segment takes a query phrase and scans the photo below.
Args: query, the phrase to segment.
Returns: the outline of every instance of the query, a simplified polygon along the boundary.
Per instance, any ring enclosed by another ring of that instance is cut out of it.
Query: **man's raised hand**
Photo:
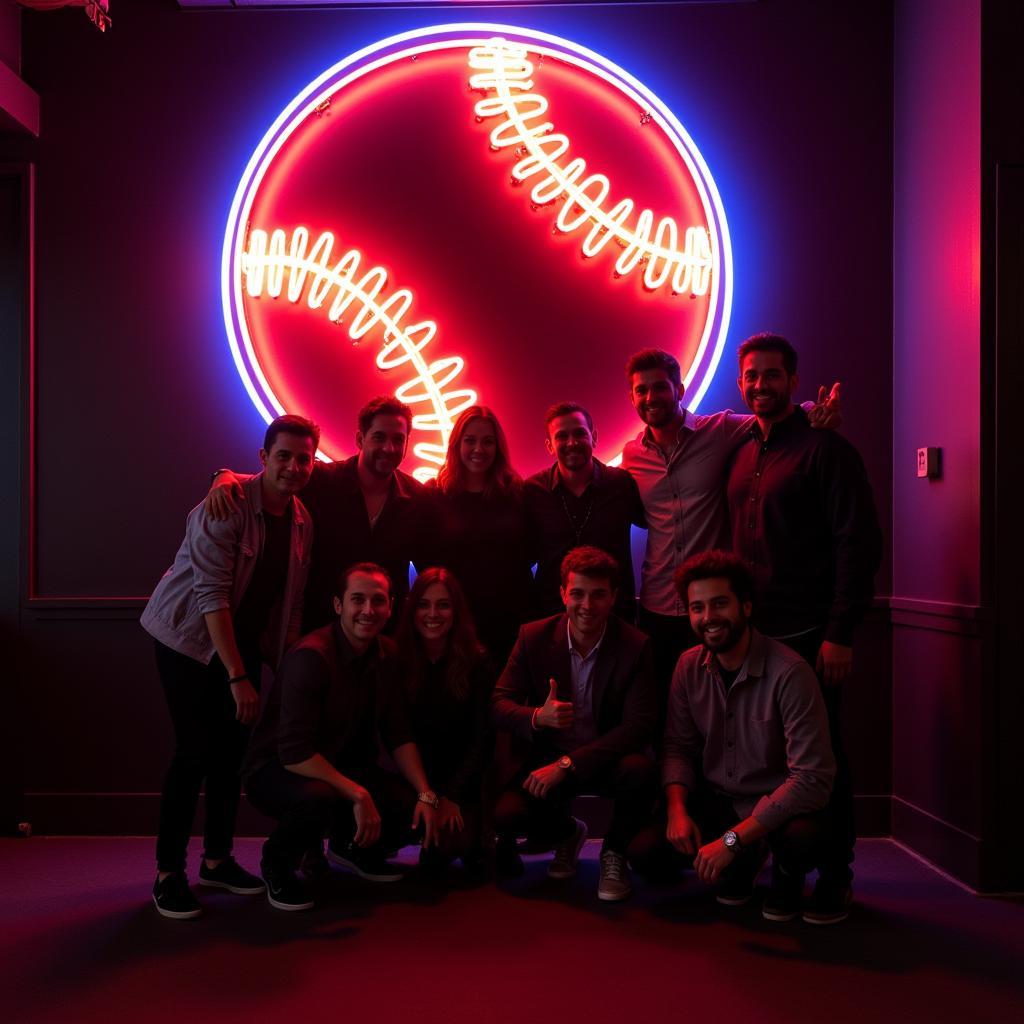
[[[557,700],[557,682],[552,677],[549,681],[549,693],[545,702],[538,710],[535,716],[534,723],[537,727],[543,727],[561,730],[571,728],[573,721],[573,703]]]

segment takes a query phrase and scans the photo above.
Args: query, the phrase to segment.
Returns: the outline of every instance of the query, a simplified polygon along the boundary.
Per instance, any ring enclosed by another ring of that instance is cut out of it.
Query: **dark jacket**
[[[655,722],[655,701],[650,638],[613,614],[609,619],[595,665],[593,681],[593,709],[598,738],[569,753],[580,781],[584,783],[601,769],[628,754],[642,752],[651,741]],[[524,625],[492,697],[492,715],[497,728],[505,730],[521,741],[519,753],[524,757],[543,750],[554,760],[562,753],[551,743],[551,730],[532,728],[533,711],[544,703],[549,693],[549,678],[557,680],[559,700],[571,701],[571,672],[565,613]]]
[[[338,574],[354,563],[366,561],[378,563],[387,570],[391,578],[394,603],[392,622],[396,619],[408,591],[409,562],[423,568],[433,544],[433,506],[423,485],[400,470],[395,472],[390,493],[376,524],[371,528],[358,478],[357,455],[344,461],[317,466],[303,494],[303,500],[312,517],[315,528],[311,568],[305,603],[304,632],[318,628],[334,620],[333,600]]]

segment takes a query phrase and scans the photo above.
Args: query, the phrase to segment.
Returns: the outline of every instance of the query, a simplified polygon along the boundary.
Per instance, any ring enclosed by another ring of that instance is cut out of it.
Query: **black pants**
[[[248,799],[259,810],[279,823],[263,845],[263,870],[268,873],[291,871],[298,867],[302,855],[327,835],[333,848],[342,851],[355,836],[356,825],[351,803],[325,782],[304,777],[288,770],[277,762],[271,762],[248,777],[246,787]],[[383,855],[390,855],[413,840],[411,825],[417,795],[402,778],[374,767],[364,771],[347,775],[369,791],[381,817],[381,833],[378,842],[370,849]]]
[[[698,642],[687,616],[668,616],[655,613],[647,609],[641,604],[639,608],[638,627],[649,636],[652,642],[656,693],[657,699],[656,746],[660,749],[666,722],[669,691],[672,677],[680,655]]]
[[[167,701],[175,736],[174,754],[163,785],[156,852],[159,872],[175,872],[185,870],[187,849],[201,789],[205,783],[204,857],[217,860],[231,855],[240,789],[239,768],[251,730],[238,721],[226,671],[216,655],[208,666],[179,653],[156,641],[155,648],[157,666]],[[252,684],[259,687],[260,663],[258,656],[244,659]]]
[[[816,865],[820,874],[841,884],[851,882],[853,875],[851,867],[854,860],[854,849],[856,838],[855,810],[852,777],[843,742],[841,718],[842,685],[825,686],[819,674],[819,682],[827,713],[831,745],[836,763],[836,773],[831,796],[825,810],[829,818],[828,836],[822,848],[820,863]],[[801,636],[780,640],[798,653],[814,668],[824,636],[824,630],[814,630]]]
[[[794,817],[766,836],[765,840],[776,863],[781,865],[789,874],[804,874],[817,866],[829,827],[826,812],[821,811]],[[649,877],[664,877],[684,867],[691,867],[693,858],[676,850],[666,839],[666,823],[663,816],[660,821],[644,829],[631,843],[628,850],[629,860],[637,871]],[[689,795],[687,809],[700,831],[702,845],[710,842],[738,824],[742,817],[736,812],[730,799],[702,785]],[[758,843],[740,851],[723,874],[723,878],[756,869],[763,849]]]
[[[571,778],[562,783],[545,799],[536,798],[521,787],[530,769],[522,770],[501,794],[494,812],[495,831],[503,840],[523,836],[540,845],[552,846],[571,835],[575,827],[570,811],[571,799],[581,794],[611,797],[614,802],[612,818],[602,848],[625,854],[630,841],[650,822],[658,790],[658,773],[654,762],[644,754],[631,754],[623,757],[584,782]]]

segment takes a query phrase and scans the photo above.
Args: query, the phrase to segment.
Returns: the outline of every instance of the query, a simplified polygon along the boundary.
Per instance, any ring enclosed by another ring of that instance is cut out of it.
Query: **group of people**
[[[763,333],[740,346],[738,385],[752,415],[686,411],[680,365],[664,350],[642,349],[626,363],[630,399],[644,426],[615,468],[594,458],[598,430],[584,406],[561,401],[546,412],[544,441],[554,464],[524,481],[514,472],[500,421],[491,409],[474,405],[458,416],[439,477],[425,487],[400,471],[412,423],[409,409],[392,397],[373,398],[359,413],[355,457],[317,464],[318,427],[299,416],[281,416],[267,427],[256,476],[218,470],[206,499],[189,514],[181,548],[147,604],[141,623],[151,635],[175,734],[175,750],[162,793],[153,901],[165,917],[192,918],[202,911],[186,877],[186,852],[200,793],[205,785],[205,829],[198,883],[244,894],[264,893],[278,910],[312,907],[308,882],[337,866],[377,883],[403,877],[389,858],[410,843],[420,843],[420,870],[440,877],[456,860],[470,875],[523,873],[522,849],[553,851],[548,876],[573,878],[588,829],[571,811],[577,794],[605,795],[614,803],[600,852],[599,899],[623,900],[631,893],[630,868],[652,877],[692,867],[724,905],[746,904],[769,853],[773,872],[762,910],[766,919],[834,923],[845,919],[852,896],[853,796],[840,730],[841,684],[851,670],[853,633],[871,598],[882,543],[869,482],[857,451],[838,432],[838,385],[801,407],[792,401],[799,387],[796,351],[783,337]],[[259,877],[231,857],[242,781],[251,804],[277,823],[263,847]],[[631,526],[648,530],[638,596],[634,593]],[[807,900],[804,880],[814,870],[818,877]]]

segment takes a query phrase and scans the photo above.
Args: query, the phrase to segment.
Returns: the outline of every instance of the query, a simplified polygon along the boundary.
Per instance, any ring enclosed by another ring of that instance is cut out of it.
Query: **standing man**
[[[654,868],[654,851],[663,850],[671,860],[691,859],[701,881],[717,887],[717,902],[734,907],[748,903],[767,847],[773,854],[772,885],[761,912],[767,920],[788,921],[800,914],[805,873],[812,868],[828,829],[826,806],[834,772],[825,710],[814,674],[796,652],[750,627],[752,581],[749,571],[737,557],[714,550],[686,561],[677,575],[677,586],[701,645],[683,654],[673,676],[663,754],[663,777],[667,807],[666,838],[641,851],[639,840],[632,851],[637,866]]]
[[[410,408],[395,398],[379,395],[360,409],[355,440],[358,454],[344,461],[317,465],[304,496],[317,531],[305,605],[304,632],[324,625],[332,620],[332,596],[338,573],[356,561],[371,560],[385,567],[393,582],[395,610],[399,609],[408,591],[408,563],[424,564],[432,541],[432,504],[423,485],[398,469],[407,449],[412,417]],[[210,517],[222,517],[235,508],[241,496],[240,478],[230,470],[219,470],[207,498]]]
[[[425,847],[434,843],[437,797],[429,786],[413,736],[393,643],[379,635],[391,612],[390,582],[382,566],[359,562],[341,573],[336,586],[333,623],[307,635],[284,659],[246,758],[246,789],[251,803],[279,823],[263,846],[261,869],[270,905],[282,910],[303,910],[312,906],[294,872],[303,856],[329,836],[328,859],[370,881],[391,882],[402,877],[384,858],[411,838],[411,831],[423,825]],[[380,744],[389,751],[403,778],[384,772],[377,764]]]
[[[498,868],[510,874],[523,871],[514,843],[524,833],[533,843],[555,848],[548,875],[564,880],[575,876],[578,857],[587,833],[586,825],[569,814],[571,799],[581,793],[612,796],[615,807],[601,852],[598,897],[613,902],[631,895],[625,855],[627,846],[648,820],[657,791],[657,770],[645,751],[651,739],[655,716],[649,638],[613,614],[620,567],[607,553],[592,547],[579,547],[568,553],[561,566],[564,613],[524,625],[492,698],[495,724],[519,741],[523,763],[498,800],[493,819],[498,838]]]
[[[631,551],[631,525],[645,526],[644,512],[635,480],[623,470],[603,464],[592,455],[599,438],[589,411],[575,402],[561,402],[549,408],[545,416],[546,449],[556,460],[553,466],[530,477],[524,485],[524,502],[533,552],[537,562],[535,582],[535,606],[538,617],[559,613],[565,606],[561,598],[561,563],[571,549],[585,545],[604,549],[622,568],[615,613],[632,624],[637,619]]]
[[[219,522],[208,517],[202,503],[189,514],[184,538],[173,563],[156,586],[140,621],[155,641],[156,661],[174,729],[175,749],[161,795],[154,902],[161,916],[178,919],[194,918],[203,911],[188,886],[185,872],[187,847],[201,789],[205,786],[204,854],[199,870],[199,883],[243,894],[261,893],[262,882],[240,867],[231,854],[240,787],[239,770],[250,730],[260,711],[259,687],[263,661],[275,668],[286,648],[299,637],[301,607],[312,541],[312,523],[297,496],[311,477],[320,430],[308,420],[283,415],[268,425],[259,455],[264,471],[247,479],[235,512]]]
[[[697,642],[690,628],[687,610],[674,585],[674,574],[688,558],[710,549],[729,549],[729,526],[725,496],[726,471],[733,454],[747,439],[753,419],[727,411],[705,415],[692,414],[682,404],[684,396],[680,365],[672,355],[659,349],[646,349],[633,354],[626,366],[631,401],[645,428],[623,451],[622,467],[636,479],[646,514],[648,537],[641,577],[638,625],[653,638],[656,677],[659,693],[659,714],[664,715],[669,682],[680,653]],[[819,389],[818,405],[806,405],[811,424],[833,429],[838,423],[839,384],[827,397],[824,388]]]
[[[759,629],[798,651],[817,672],[823,689],[838,772],[828,812],[835,818],[831,844],[823,852],[810,913],[822,919],[844,917],[850,902],[855,831],[852,784],[841,736],[841,684],[851,672],[854,632],[874,596],[874,577],[881,559],[881,535],[871,489],[861,457],[850,443],[836,433],[812,430],[805,412],[791,401],[799,383],[796,351],[786,339],[771,333],[751,337],[740,346],[738,386],[755,419],[730,468],[728,490],[733,548],[753,572]]]

